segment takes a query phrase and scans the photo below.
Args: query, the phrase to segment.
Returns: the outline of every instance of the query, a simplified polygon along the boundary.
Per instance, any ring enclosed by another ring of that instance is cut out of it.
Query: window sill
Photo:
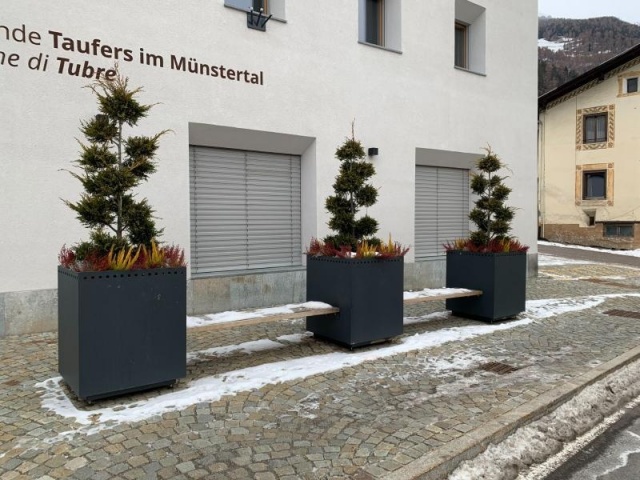
[[[610,144],[606,141],[604,142],[597,142],[581,143],[577,145],[577,150],[594,150],[612,148],[614,144]]]
[[[582,199],[576,201],[576,206],[587,207],[602,207],[613,206],[613,201],[605,198],[594,198],[592,199]]]
[[[358,41],[359,44],[387,51],[398,54],[402,54],[402,51],[394,49],[388,47],[370,43],[362,41]]]
[[[454,69],[465,72],[480,76],[485,77],[487,76],[486,73],[479,72],[475,71],[465,68],[457,66],[454,65]]]

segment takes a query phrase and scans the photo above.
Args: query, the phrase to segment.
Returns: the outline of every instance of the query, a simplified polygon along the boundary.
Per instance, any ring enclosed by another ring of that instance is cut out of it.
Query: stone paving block
[[[0,338],[0,383],[16,380],[14,385],[5,385],[0,403],[0,478],[21,473],[34,478],[178,478],[332,478],[378,479],[482,426],[486,422],[636,347],[640,339],[640,322],[602,314],[609,309],[640,310],[640,298],[610,298],[593,308],[545,318],[521,327],[430,348],[428,352],[410,352],[303,379],[272,385],[210,403],[202,402],[179,411],[169,411],[137,423],[123,423],[91,431],[42,408],[41,393],[34,384],[57,376],[56,335],[51,333]],[[185,388],[189,381],[266,364],[343,351],[340,347],[307,338],[300,343],[288,342],[276,350],[206,359],[190,364],[188,379],[175,388]],[[528,281],[528,299],[566,298],[632,291],[621,287],[570,279],[584,274],[584,268],[554,267],[553,273],[561,272],[565,280],[542,277]],[[189,352],[267,338],[276,341],[279,336],[304,333],[304,322],[298,321],[238,328],[229,331],[188,333]],[[406,325],[405,336],[428,333],[444,328],[482,325],[473,321],[453,317]],[[79,409],[121,408],[135,401],[154,398],[167,391],[159,390],[85,406],[72,398]],[[503,361],[521,369],[504,376],[476,370],[481,361]],[[408,307],[404,315],[418,317],[442,311],[444,303]],[[640,270],[625,269],[621,277],[636,290],[640,283]],[[440,371],[433,370],[436,361],[467,362],[469,367]],[[616,266],[589,267],[589,276],[620,271]],[[57,434],[71,431],[78,432],[55,440]],[[382,349],[389,345],[379,345],[362,349]]]

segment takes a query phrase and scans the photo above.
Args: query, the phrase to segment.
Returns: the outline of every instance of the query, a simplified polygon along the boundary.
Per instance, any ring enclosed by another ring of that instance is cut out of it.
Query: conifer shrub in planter
[[[186,270],[183,250],[176,246],[158,245],[156,239],[161,233],[155,226],[152,209],[146,199],[137,200],[131,191],[155,171],[154,159],[162,132],[154,136],[125,136],[125,130],[135,127],[151,107],[136,100],[141,90],[129,88],[128,79],[118,73],[115,78],[99,80],[89,87],[98,99],[98,114],[80,125],[85,138],[76,165],[81,172],[71,174],[82,183],[84,190],[78,202],[65,201],[83,225],[90,229],[90,238],[69,248],[63,247],[59,255],[58,280],[58,350],[59,370],[66,384],[79,398],[89,401],[174,383],[186,374]]]
[[[482,320],[490,322],[514,317],[525,310],[526,294],[526,253],[528,248],[509,235],[515,210],[504,204],[512,190],[503,183],[505,178],[496,173],[505,166],[491,148],[486,148],[486,154],[477,161],[477,172],[472,175],[471,190],[478,198],[468,218],[478,227],[468,238],[460,239],[445,244],[446,254],[446,286],[450,288],[464,288],[483,291],[482,296],[451,299],[446,300],[446,306],[454,315]]]
[[[340,171],[333,186],[335,194],[326,198],[326,208],[332,214],[328,225],[335,233],[321,240],[313,239],[307,251],[307,299],[311,301],[321,301],[340,308],[339,314],[307,318],[307,329],[316,336],[352,348],[387,340],[403,332],[403,284],[404,256],[408,250],[390,238],[385,244],[374,236],[378,229],[378,221],[367,215],[356,218],[360,208],[374,205],[377,199],[377,189],[366,182],[376,173],[373,165],[366,161],[363,146],[352,133],[352,137],[347,139],[336,151],[336,157],[341,162]]]

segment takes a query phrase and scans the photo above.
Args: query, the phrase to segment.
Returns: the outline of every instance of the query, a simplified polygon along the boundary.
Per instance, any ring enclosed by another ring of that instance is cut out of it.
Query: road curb
[[[501,442],[518,429],[540,418],[549,413],[578,394],[587,387],[595,383],[640,358],[640,346],[625,353],[560,386],[553,389],[522,405],[471,431],[447,445],[436,448],[426,456],[419,458],[385,477],[388,480],[407,480],[411,479],[430,480],[436,480],[446,478],[463,461],[471,459],[482,453],[491,443],[496,444]]]

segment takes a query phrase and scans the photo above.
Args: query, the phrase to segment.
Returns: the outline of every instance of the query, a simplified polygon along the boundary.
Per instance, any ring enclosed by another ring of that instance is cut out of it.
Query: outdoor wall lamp
[[[379,152],[377,147],[372,147],[368,148],[368,156],[377,156]]]
[[[247,27],[253,29],[261,31],[266,31],[266,23],[271,19],[272,15],[267,16],[263,15],[263,11],[262,7],[259,12],[254,11],[252,7],[247,13]]]

